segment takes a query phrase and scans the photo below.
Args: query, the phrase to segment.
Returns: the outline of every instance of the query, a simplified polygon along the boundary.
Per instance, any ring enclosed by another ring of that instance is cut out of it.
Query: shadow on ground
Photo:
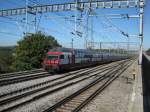
[[[144,112],[150,112],[150,61],[147,57],[146,55],[143,55],[142,71],[142,75],[143,89],[143,102]]]

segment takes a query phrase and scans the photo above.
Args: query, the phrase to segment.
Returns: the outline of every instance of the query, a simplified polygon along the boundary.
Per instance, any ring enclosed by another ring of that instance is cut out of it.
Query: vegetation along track
[[[105,77],[101,76],[88,85],[84,87],[78,91],[65,98],[49,108],[43,111],[44,112],[54,112],[52,111],[59,112],[66,112],[64,111],[71,112],[77,112],[83,108],[83,107],[100,93],[108,86],[120,75],[128,68],[129,65],[130,67],[131,62],[121,63],[118,67],[113,67],[113,70],[105,75]]]
[[[79,77],[82,78],[80,77],[85,76],[87,77],[83,77],[83,78],[76,81],[74,81],[59,87],[43,93],[41,94],[36,95],[30,99],[27,100],[21,103],[16,104],[12,106],[2,109],[3,111],[5,110],[9,110],[25,103],[27,103],[36,99],[38,99],[44,96],[48,95],[57,91],[65,88],[78,83],[87,79],[93,76],[97,76],[96,75],[110,69],[111,67],[112,69],[112,65],[107,67],[105,66],[104,66],[100,69],[103,71],[96,72],[95,71],[98,70],[96,66],[94,71],[94,69],[93,70],[89,69],[91,70],[87,70],[89,71],[85,73],[83,72],[75,76],[68,78],[70,79],[65,79],[64,81],[53,83],[55,84],[49,85],[44,87],[29,91],[26,92],[18,95],[14,95],[13,97],[5,98],[4,99],[0,101],[0,105],[2,106],[6,106],[3,104],[8,104],[8,103],[16,101],[18,99],[23,98],[29,95],[31,95],[40,91],[42,91],[51,87],[55,86],[59,84],[59,85],[65,82],[78,77],[79,79]],[[88,76],[88,74],[92,73],[93,72],[94,72],[96,73],[93,73],[94,74]],[[117,64],[113,64],[113,66],[115,65],[116,67],[119,63]],[[112,70],[111,68],[110,72]]]

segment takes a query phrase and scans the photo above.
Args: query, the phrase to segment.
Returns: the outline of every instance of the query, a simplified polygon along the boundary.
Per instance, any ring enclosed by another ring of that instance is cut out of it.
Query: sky
[[[128,41],[137,43],[135,44],[131,43],[130,47],[137,48],[138,48],[139,39],[136,37],[131,37],[130,39],[124,36],[119,32],[122,31],[129,34],[130,35],[138,35],[139,33],[139,20],[134,18],[130,19],[125,18],[119,19],[113,19],[103,15],[114,14],[125,14],[134,15],[138,14],[139,9],[137,8],[130,8],[128,9],[100,9],[92,10],[92,13],[98,16],[89,17],[89,25],[86,24],[85,11],[83,13],[82,20],[81,17],[81,13],[78,11],[69,11],[53,13],[47,13],[37,14],[36,19],[37,19],[36,26],[38,23],[38,30],[44,31],[43,32],[47,35],[51,35],[55,37],[62,46],[67,47],[71,47],[71,42],[73,37],[74,48],[84,48],[85,38],[86,37],[87,37],[89,42],[91,39],[91,28],[93,33],[94,42],[128,42]],[[24,34],[22,33],[26,31],[25,20],[25,15],[18,15],[16,16],[0,17],[0,46],[9,46],[16,45],[18,41],[22,39]],[[150,48],[150,37],[149,39],[150,32],[149,27],[150,29],[150,13],[149,15],[150,7],[150,1],[146,0],[146,4],[144,12],[144,48],[145,50],[149,48]],[[0,10],[5,9],[24,7],[25,5],[25,0],[14,0],[16,1],[8,0],[0,0]],[[29,2],[30,6],[35,5],[61,3],[68,2],[68,0],[30,0]],[[28,14],[28,27],[27,31],[32,33],[35,32],[35,16]],[[82,37],[77,36],[72,34],[75,30],[76,27],[76,31],[81,31],[79,32],[83,33]],[[112,48],[116,46],[114,46],[104,43],[102,47],[108,47]],[[70,17],[73,15],[77,15],[77,19],[81,19],[75,21],[74,17]],[[117,46],[123,47],[128,46],[121,43]],[[88,35],[86,35],[87,29],[88,27]],[[100,45],[99,44],[95,44],[95,47]],[[74,0],[69,0],[69,2],[73,1]],[[74,24],[77,22],[79,24]]]

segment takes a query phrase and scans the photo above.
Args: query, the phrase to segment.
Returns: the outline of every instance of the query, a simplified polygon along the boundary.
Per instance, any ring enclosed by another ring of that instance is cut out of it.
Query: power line
[[[63,33],[59,31],[46,28],[40,26],[39,28],[43,29],[44,30],[55,32],[65,35],[67,33]],[[4,18],[11,19],[9,20],[15,21],[20,23],[27,24],[25,22],[21,20],[17,20],[9,17],[2,17]],[[28,25],[33,26],[33,24],[29,23],[27,23]]]
[[[8,32],[4,32],[0,31],[0,33],[13,36],[21,36],[21,35]]]
[[[11,25],[17,25],[11,22],[10,22],[9,22],[1,20],[0,22],[2,23],[6,23],[10,25],[10,24],[11,23]]]
[[[110,19],[105,16],[104,16],[106,20],[107,18],[108,23],[112,25],[111,26],[118,30],[118,32],[119,32],[123,35],[127,37],[129,37],[129,35],[123,31],[114,24],[112,23]]]
[[[86,28],[88,28],[89,31],[90,29],[92,33],[93,32],[99,34],[99,33],[95,31],[91,28],[89,28],[88,27],[84,25],[83,27]],[[44,4],[34,2],[30,0],[28,0],[36,4],[37,5],[42,5]],[[66,27],[66,25],[61,25],[64,27]],[[61,15],[56,14],[54,14],[59,16]],[[71,22],[72,22],[74,21],[68,20]],[[74,22],[75,24],[79,24],[75,22]],[[43,16],[46,17],[48,16]],[[101,34],[100,35],[103,37]],[[74,15],[73,17],[75,17]],[[67,27],[66,29],[68,29]],[[63,16],[61,16],[61,17],[62,17]],[[58,21],[57,20],[57,22],[58,22]],[[70,28],[69,27],[69,29],[70,29]]]
[[[60,23],[58,24],[61,24],[64,28],[68,30],[69,29],[71,28],[66,26],[67,25],[63,25]],[[30,0],[28,0],[36,4],[37,5],[44,5],[38,2],[37,3]],[[44,15],[45,18],[49,18],[48,17]],[[58,16],[60,15],[56,14],[54,15],[58,15]],[[74,17],[75,17],[75,16],[74,15]],[[65,17],[65,19],[66,19],[66,18]],[[58,21],[57,20],[57,22],[58,22]],[[76,24],[76,23],[75,22],[75,24]],[[67,27],[68,28],[66,28],[66,27]]]

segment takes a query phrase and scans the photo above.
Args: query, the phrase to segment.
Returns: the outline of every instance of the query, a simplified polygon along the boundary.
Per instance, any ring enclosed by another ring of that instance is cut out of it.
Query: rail
[[[96,96],[104,90],[107,86],[111,84],[111,82],[115,80],[127,67],[126,66],[130,63],[126,64],[128,63],[124,64],[115,69],[113,67],[113,70],[107,72],[104,76],[108,77],[106,79],[104,78],[106,77],[100,77],[88,85],[78,91],[63,99],[47,109],[42,112],[48,112],[57,111],[55,112],[61,111],[65,111],[66,109],[73,112],[78,112],[80,110],[89,102]],[[78,103],[79,104],[76,108],[76,105],[73,105],[73,107],[69,104],[74,104]],[[101,85],[100,87],[100,82],[104,80],[104,79],[106,80],[101,84]],[[98,88],[95,86],[98,85]],[[122,69],[124,70],[121,70]]]
[[[1,99],[0,102],[1,107],[0,111],[8,111],[17,108],[26,104],[33,101],[38,100],[43,97],[55,93],[53,92],[57,92],[67,87],[70,87],[76,84],[89,79],[92,77],[99,76],[103,77],[106,75],[102,75],[104,71],[105,72],[112,72],[112,70],[118,66],[120,66],[120,63],[122,63],[122,60],[121,62],[117,62],[107,65],[103,66],[101,65],[93,68],[80,71],[77,72],[79,73],[74,72],[73,74],[67,75],[65,79],[61,78],[61,80],[58,80],[52,79],[51,81],[49,79],[49,82],[39,83],[38,85],[34,85],[30,87],[25,88],[21,88],[23,89],[17,91],[13,91],[10,93],[1,95],[0,98]],[[54,81],[56,82],[51,83],[52,81],[53,80]],[[20,99],[24,99],[25,100],[20,100]],[[51,88],[54,87],[55,85],[55,88]],[[67,77],[68,76],[70,77]]]

